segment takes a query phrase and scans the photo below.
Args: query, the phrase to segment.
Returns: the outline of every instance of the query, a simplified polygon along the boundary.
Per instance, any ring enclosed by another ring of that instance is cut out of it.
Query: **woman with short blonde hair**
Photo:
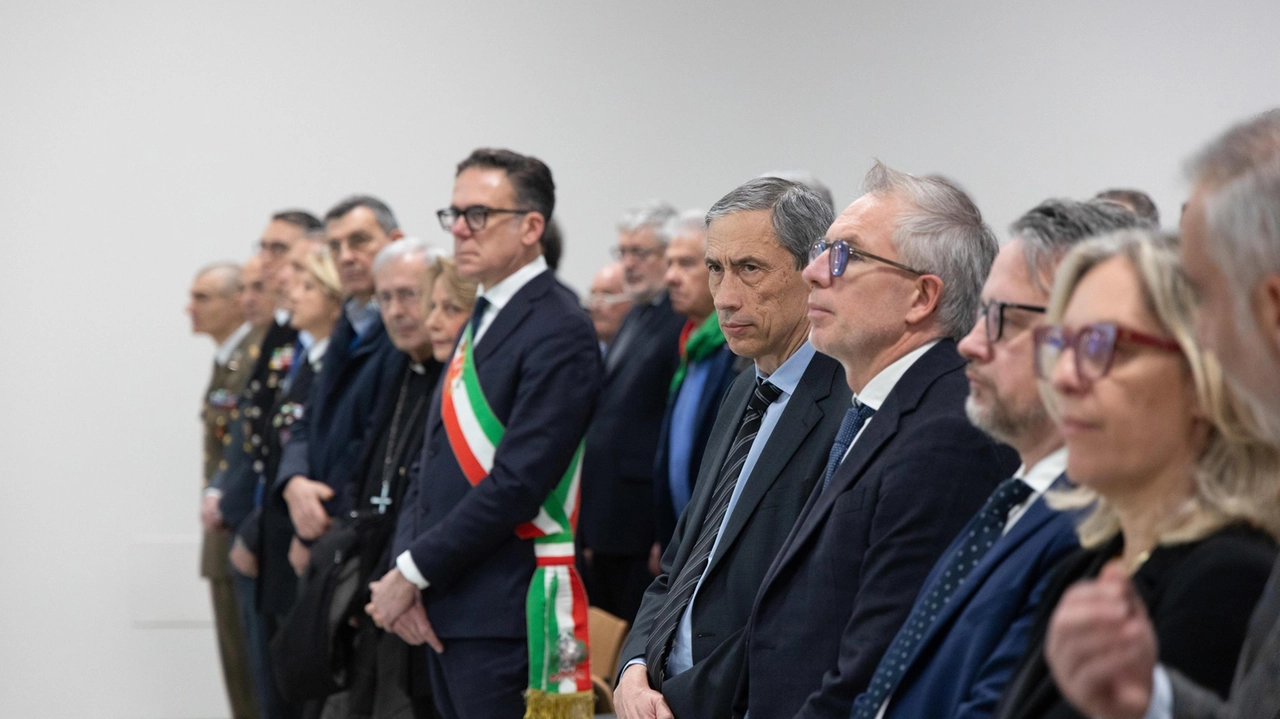
[[[1226,383],[1216,359],[1199,345],[1194,328],[1194,296],[1178,264],[1178,241],[1174,236],[1131,230],[1086,241],[1071,251],[1060,264],[1044,325],[1034,330],[1035,362],[1046,404],[1062,431],[1068,451],[1067,475],[1078,488],[1049,497],[1052,505],[1081,512],[1078,530],[1083,548],[1063,560],[1046,587],[1028,648],[996,713],[1002,719],[1079,716],[1059,693],[1043,657],[1048,618],[1070,585],[1104,572],[1128,574],[1156,629],[1161,663],[1224,695],[1228,691],[1251,611],[1261,594],[1276,555],[1275,537],[1280,531],[1280,452],[1265,442],[1247,405]]]

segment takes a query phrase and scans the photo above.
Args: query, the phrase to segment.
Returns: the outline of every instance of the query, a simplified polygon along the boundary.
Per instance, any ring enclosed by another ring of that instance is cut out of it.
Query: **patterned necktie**
[[[651,686],[656,690],[660,688],[665,677],[666,663],[681,619],[707,566],[733,493],[753,442],[759,431],[765,411],[781,394],[781,390],[769,382],[758,379],[754,393],[749,401],[715,487],[695,543],[687,561],[670,585],[665,602],[654,620],[646,649],[646,659]]]
[[[865,693],[858,698],[851,715],[852,719],[873,719],[886,699],[891,695],[907,668],[912,656],[943,608],[971,572],[1002,535],[1010,511],[1028,498],[1032,492],[1032,488],[1019,478],[1010,478],[1001,483],[971,523],[965,540],[954,554],[946,558],[946,568],[918,598],[914,608],[880,662]]]
[[[472,345],[477,341],[477,336],[485,313],[490,303],[484,296],[478,296],[475,301],[472,316],[470,320],[471,329]]]
[[[846,412],[829,455],[822,482],[823,491],[827,488],[834,473],[840,464],[857,434],[864,425],[874,414],[876,410],[867,405],[858,402]]]

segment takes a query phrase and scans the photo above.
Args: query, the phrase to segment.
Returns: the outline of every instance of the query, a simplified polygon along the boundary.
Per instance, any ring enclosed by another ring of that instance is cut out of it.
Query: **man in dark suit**
[[[587,592],[591,604],[631,623],[643,593],[653,578],[647,565],[654,536],[653,501],[654,459],[669,387],[679,361],[677,344],[686,319],[673,310],[671,299],[663,289],[664,255],[670,237],[668,225],[676,211],[666,203],[656,203],[628,212],[619,227],[619,243],[615,251],[623,265],[626,290],[634,297],[634,304],[605,355],[605,375],[596,412],[587,435],[582,468],[582,499],[578,537]]]
[[[1189,165],[1193,188],[1181,219],[1183,265],[1200,301],[1198,327],[1206,346],[1214,350],[1229,378],[1241,389],[1278,443],[1280,440],[1280,301],[1280,265],[1275,252],[1280,242],[1280,109],[1274,109],[1231,128],[1204,148]],[[1223,697],[1156,663],[1155,631],[1131,582],[1109,571],[1096,581],[1082,582],[1065,592],[1050,622],[1045,656],[1061,693],[1086,715],[1110,719],[1215,719],[1280,717],[1280,567],[1279,560],[1254,611],[1229,696]]]
[[[759,583],[819,478],[850,396],[837,361],[816,352],[808,342],[807,289],[801,275],[811,240],[825,230],[833,217],[830,208],[806,186],[771,177],[752,180],[726,195],[708,211],[705,261],[718,318],[733,352],[753,360],[756,368],[737,377],[718,415],[693,495],[663,556],[662,573],[647,591],[642,609],[622,654],[628,660],[614,697],[620,718],[629,719],[669,716],[688,717],[726,716],[743,660],[742,633]]]
[[[856,699],[853,715],[856,719],[931,717],[942,719],[979,719],[991,716],[1016,664],[1026,650],[1035,614],[1053,568],[1078,545],[1072,516],[1049,508],[1042,497],[1049,488],[1069,488],[1065,477],[1066,453],[1060,433],[1043,406],[1033,368],[1033,329],[1041,323],[1059,259],[1075,244],[1094,235],[1136,225],[1139,218],[1117,206],[1050,199],[1020,217],[1011,227],[1012,239],[999,251],[984,286],[980,316],[957,347],[968,362],[969,397],[965,406],[970,420],[981,430],[1016,449],[1023,464],[1014,477],[1002,483],[937,562],[916,599],[911,613],[877,666],[868,690]]]
[[[755,719],[782,717],[848,717],[854,697],[865,689],[873,670],[909,612],[920,585],[948,544],[1000,481],[1017,467],[1017,456],[973,427],[963,412],[968,388],[954,339],[967,333],[977,312],[980,289],[998,246],[967,195],[943,179],[914,177],[876,164],[864,180],[865,194],[842,213],[813,249],[804,276],[810,285],[809,309],[814,347],[840,360],[854,397],[829,452],[826,468],[797,524],[764,579],[747,628],[747,658],[737,704]]]
[[[720,328],[709,286],[709,272],[705,262],[706,240],[705,212],[692,210],[681,214],[666,252],[667,269],[664,279],[674,310],[687,318],[680,340],[680,365],[671,385],[654,464],[654,484],[656,504],[655,541],[651,554],[651,573],[660,574],[659,560],[670,542],[678,519],[691,498],[704,452],[724,396],[739,371],[739,358],[731,351]]]
[[[523,716],[527,687],[531,707],[558,690],[568,709],[593,706],[577,623],[565,622],[551,639],[544,613],[532,610],[534,599],[568,611],[561,619],[586,611],[573,564],[572,526],[577,494],[574,465],[598,395],[603,369],[595,334],[574,293],[557,280],[542,258],[539,237],[554,208],[554,185],[549,168],[539,160],[509,151],[480,149],[459,164],[450,207],[440,211],[441,223],[452,231],[459,274],[482,285],[473,316],[451,361],[449,372],[432,399],[418,470],[410,483],[393,545],[397,566],[373,584],[368,613],[412,644],[430,646],[422,653],[434,705],[445,719]],[[571,607],[542,592],[551,576],[574,595]],[[530,676],[530,654],[551,659]]]
[[[370,196],[353,196],[335,205],[325,216],[327,244],[348,297],[330,340],[322,370],[311,386],[305,415],[293,425],[289,442],[283,447],[274,494],[284,498],[297,536],[291,551],[291,563],[301,565],[307,543],[318,539],[331,525],[332,502],[355,471],[365,433],[378,400],[404,360],[386,333],[375,297],[371,264],[380,250],[404,235],[388,205]]]

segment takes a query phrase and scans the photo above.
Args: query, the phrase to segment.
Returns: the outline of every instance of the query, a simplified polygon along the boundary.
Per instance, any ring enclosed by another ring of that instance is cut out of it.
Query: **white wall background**
[[[447,203],[453,164],[478,144],[507,146],[541,156],[555,172],[567,245],[561,276],[580,289],[607,255],[614,220],[624,206],[652,197],[704,208],[742,180],[766,170],[806,167],[830,182],[841,205],[850,201],[873,156],[909,172],[943,172],[968,188],[998,230],[1045,196],[1083,196],[1115,184],[1147,188],[1173,225],[1184,193],[1178,163],[1228,122],[1280,103],[1280,2],[1053,3],[729,2],[560,3],[390,2],[365,3],[5,2],[0,10],[0,509],[0,717],[225,717],[195,550],[199,451],[196,405],[208,371],[210,345],[190,337],[182,308],[192,271],[207,260],[245,257],[270,211],[300,204],[318,213],[353,190],[386,198],[410,233],[444,242],[432,212]]]

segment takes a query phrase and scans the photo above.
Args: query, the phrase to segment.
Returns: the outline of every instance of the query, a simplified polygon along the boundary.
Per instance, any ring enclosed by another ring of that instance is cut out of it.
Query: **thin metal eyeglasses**
[[[634,257],[639,260],[644,260],[663,253],[663,249],[655,248],[625,247],[618,246],[610,249],[612,256],[616,259],[623,260],[630,256]]]
[[[1036,375],[1043,380],[1048,380],[1065,352],[1070,349],[1073,355],[1077,377],[1082,384],[1087,384],[1106,376],[1113,364],[1115,347],[1120,341],[1170,352],[1181,353],[1182,347],[1174,339],[1155,336],[1131,329],[1109,322],[1086,325],[1073,332],[1059,325],[1047,325],[1036,328],[1033,332],[1035,349],[1034,360]]]
[[[451,231],[453,225],[459,217],[464,217],[469,229],[474,233],[485,229],[489,215],[498,214],[526,214],[536,211],[531,209],[513,209],[493,208],[482,205],[472,205],[465,208],[460,208],[452,206],[437,211],[437,216],[442,228],[446,231]]]
[[[853,247],[844,240],[829,241],[824,238],[816,241],[811,247],[809,254],[809,260],[812,264],[825,252],[830,251],[829,259],[830,265],[830,277],[839,277],[843,275],[851,258],[860,261],[872,260],[918,276],[931,274]]]
[[[1042,314],[1047,311],[1047,307],[1032,305],[993,301],[980,304],[979,317],[984,321],[986,338],[990,344],[994,344],[1003,336],[1004,314],[1006,309],[1013,309]]]

